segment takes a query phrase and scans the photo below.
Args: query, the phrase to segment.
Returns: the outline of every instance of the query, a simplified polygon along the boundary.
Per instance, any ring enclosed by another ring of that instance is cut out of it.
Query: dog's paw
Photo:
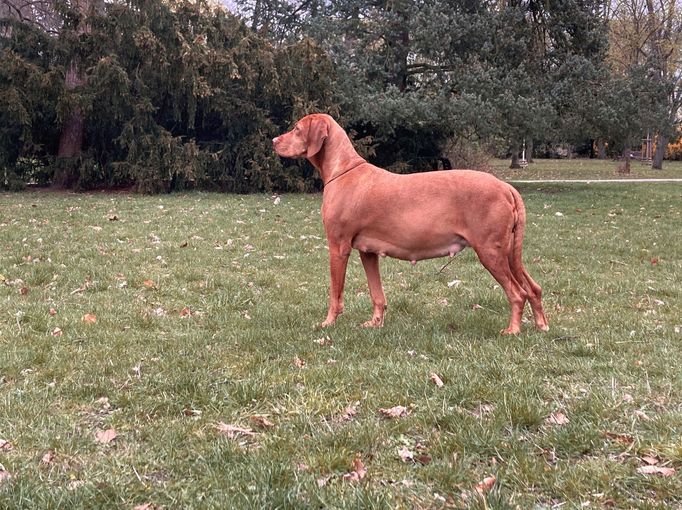
[[[379,328],[383,327],[384,323],[383,322],[383,318],[374,318],[372,319],[367,321],[362,324],[362,327],[367,328]]]

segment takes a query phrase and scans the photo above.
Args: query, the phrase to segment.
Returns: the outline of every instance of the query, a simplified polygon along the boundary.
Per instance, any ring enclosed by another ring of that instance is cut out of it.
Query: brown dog
[[[394,174],[372,165],[360,157],[343,129],[329,115],[313,114],[302,118],[291,131],[273,140],[274,150],[281,156],[291,158],[306,157],[320,172],[324,185],[322,217],[328,241],[331,277],[328,314],[321,327],[331,325],[343,311],[343,292],[348,258],[353,248],[358,249],[368,281],[373,307],[373,317],[363,325],[373,327],[383,326],[386,303],[379,272],[379,256],[388,256],[413,262],[425,259],[454,255],[469,246],[475,250],[481,262],[504,289],[511,307],[511,319],[503,334],[517,334],[520,330],[523,309],[526,301],[530,302],[537,328],[546,332],[548,328],[541,301],[541,288],[529,275],[522,263],[522,245],[526,218],[524,205],[520,195],[513,187],[486,173],[467,170],[443,171],[404,175]]]

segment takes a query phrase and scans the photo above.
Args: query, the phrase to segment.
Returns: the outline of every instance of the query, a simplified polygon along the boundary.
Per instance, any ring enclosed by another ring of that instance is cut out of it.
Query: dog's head
[[[292,130],[284,134],[273,139],[273,147],[277,154],[284,157],[293,158],[299,158],[303,157],[310,158],[317,154],[321,150],[323,145],[329,134],[330,123],[328,115],[318,114],[312,114],[304,117],[296,123]]]

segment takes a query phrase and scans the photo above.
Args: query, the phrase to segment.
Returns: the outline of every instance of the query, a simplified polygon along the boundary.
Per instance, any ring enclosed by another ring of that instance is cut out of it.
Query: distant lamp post
[[[523,142],[521,160],[520,158],[519,165],[523,168],[524,168],[528,166],[528,161],[527,161],[525,156],[526,148],[526,143],[524,138]]]

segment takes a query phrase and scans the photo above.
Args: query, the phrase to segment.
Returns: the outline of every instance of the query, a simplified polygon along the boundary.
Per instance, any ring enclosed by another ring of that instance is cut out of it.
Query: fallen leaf
[[[620,433],[606,432],[605,435],[606,437],[624,445],[630,445],[634,443],[634,437],[628,434]]]
[[[154,281],[150,279],[148,279],[143,281],[143,285],[148,288],[153,288],[155,285]]]
[[[11,478],[11,474],[7,471],[5,470],[4,465],[3,467],[1,463],[0,465],[0,486],[1,486],[6,482],[8,482]]]
[[[55,327],[51,332],[52,336],[57,337],[63,336],[62,335],[62,331],[59,327]]]
[[[49,313],[50,316],[55,316],[57,314],[57,310],[54,308],[50,308]]]
[[[496,476],[492,475],[485,478],[474,487],[475,491],[480,495],[482,495],[491,490],[494,486],[496,482]]]
[[[473,411],[470,412],[479,419],[481,419],[485,416],[489,415],[494,411],[495,407],[491,404],[481,404]]]
[[[188,247],[188,243],[189,242],[185,241],[180,244],[180,248],[184,248]]]
[[[430,380],[439,388],[443,388],[444,384],[441,378],[435,373],[431,373],[430,376]]]
[[[447,283],[448,288],[457,287],[463,282],[460,280],[456,279]]]
[[[305,364],[305,361],[296,356],[293,360],[293,365],[297,368],[301,369],[304,368]]]
[[[318,339],[314,339],[313,342],[321,346],[323,346],[332,345],[333,341],[332,340],[328,335],[324,337]]]
[[[562,426],[568,424],[570,421],[568,417],[561,411],[556,411],[545,419],[545,424],[550,425]]]
[[[396,406],[387,409],[383,408],[380,408],[379,411],[384,417],[389,418],[398,418],[408,416],[409,412],[407,408],[403,406]]]
[[[191,408],[185,408],[184,410],[183,408],[183,413],[185,416],[192,417],[196,417],[201,416],[202,412],[203,411]]]
[[[276,425],[270,421],[266,416],[260,415],[255,415],[250,417],[250,421],[256,426],[262,429],[272,428]]]
[[[414,461],[414,453],[405,446],[402,446],[398,451],[399,458],[404,462],[410,462]]]
[[[305,472],[309,472],[310,471],[310,467],[306,464],[302,462],[300,462],[295,464],[295,467],[297,471]]]
[[[147,503],[139,505],[138,505],[133,508],[133,510],[152,510],[153,508],[153,507],[151,503]]]
[[[321,488],[327,485],[327,484],[330,480],[332,478],[331,474],[330,476],[318,478],[316,481],[318,488]]]
[[[47,465],[51,463],[54,457],[54,455],[53,451],[49,450],[42,456],[41,463]]]
[[[659,463],[660,459],[654,456],[650,455],[644,455],[641,459],[645,464],[650,465],[655,465]]]
[[[640,410],[635,410],[634,413],[637,417],[645,421],[651,421],[651,418],[644,412]]]
[[[427,465],[431,463],[432,459],[429,455],[423,454],[414,457],[414,460],[418,462],[423,465]]]
[[[94,324],[97,322],[97,318],[95,314],[92,314],[88,313],[83,316],[82,321],[85,323],[90,324]]]
[[[115,215],[110,215],[108,218],[108,220],[113,222],[114,221],[118,221],[119,218]]]
[[[67,486],[69,490],[75,490],[85,485],[85,481],[81,480],[72,480]]]
[[[186,306],[180,311],[179,316],[182,318],[186,317],[190,317],[194,315],[195,314],[190,308]]]
[[[655,465],[648,465],[640,467],[636,470],[638,474],[649,475],[658,475],[664,477],[670,477],[675,475],[676,471],[674,468],[666,467]]]
[[[352,463],[352,471],[344,474],[342,480],[352,482],[357,482],[365,478],[367,472],[365,467],[359,455],[356,455]]]
[[[10,442],[3,439],[0,439],[0,451],[10,451],[13,449],[13,445]]]
[[[232,439],[238,436],[255,436],[256,434],[252,429],[248,428],[244,428],[229,424],[227,424],[221,421],[215,426],[219,433],[223,434]]]
[[[353,420],[357,413],[357,402],[356,404],[347,406],[341,414],[333,418],[334,423],[344,423]]]
[[[117,434],[114,428],[109,428],[111,429],[103,430],[97,429],[95,438],[97,442],[103,444],[109,444],[117,438]]]
[[[652,265],[657,265],[659,263],[659,259],[657,258],[651,258],[650,262],[651,262]]]
[[[19,289],[19,293],[24,296],[29,294],[29,288],[25,286],[24,286]]]

